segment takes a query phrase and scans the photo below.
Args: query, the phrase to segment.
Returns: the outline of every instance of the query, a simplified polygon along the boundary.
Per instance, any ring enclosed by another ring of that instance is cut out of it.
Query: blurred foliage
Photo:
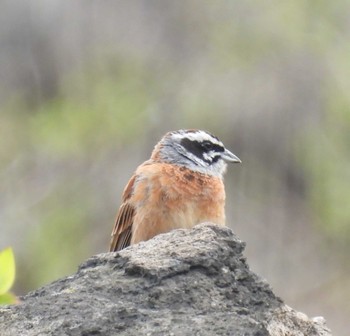
[[[12,304],[17,302],[17,298],[11,293],[9,291],[13,285],[15,278],[15,262],[13,252],[11,248],[7,248],[0,252],[0,305],[5,304]]]
[[[304,143],[303,150],[305,156],[303,160],[307,174],[310,186],[308,195],[313,209],[313,213],[316,218],[316,223],[322,226],[326,234],[347,246],[350,241],[350,195],[350,158],[349,154],[350,142],[350,101],[348,95],[344,95],[339,91],[330,90],[329,95],[327,114],[323,120],[320,128],[310,128],[309,133],[303,139]],[[350,83],[349,79],[343,78],[346,80]]]
[[[86,257],[88,249],[88,242],[85,223],[88,221],[89,205],[81,199],[77,202],[72,199],[76,193],[73,193],[73,189],[68,187],[68,190],[61,190],[57,191],[48,197],[35,208],[34,212],[40,213],[40,221],[27,237],[27,257],[19,265],[26,276],[25,281],[22,285],[31,288],[36,288],[39,280],[41,285],[56,279],[64,274],[68,274],[73,271],[80,262]],[[85,193],[81,188],[80,192]]]
[[[2,115],[2,125],[8,146],[1,146],[2,162],[10,164],[15,152],[19,154],[24,150],[26,154],[22,161],[23,174],[31,176],[30,170],[36,170],[36,164],[44,159],[43,165],[55,164],[72,166],[73,171],[61,182],[55,182],[51,189],[32,206],[32,213],[37,220],[26,239],[26,258],[19,261],[22,276],[17,284],[23,288],[35,288],[58,277],[73,271],[80,262],[89,255],[89,249],[86,231],[94,211],[94,195],[86,189],[86,181],[81,177],[85,175],[76,171],[92,164],[95,155],[99,156],[102,146],[104,152],[121,150],[126,143],[131,143],[143,134],[147,116],[146,112],[153,90],[152,78],[142,65],[130,59],[126,61],[115,59],[103,62],[106,68],[100,69],[87,64],[81,72],[69,76],[62,85],[62,90],[58,96],[45,102],[39,106],[34,106],[30,112],[22,101],[14,98]],[[38,187],[44,181],[38,181]]]
[[[86,64],[81,74],[71,75],[63,86],[63,92],[56,98],[44,104],[31,116],[30,129],[33,145],[49,154],[53,153],[64,156],[88,154],[97,150],[110,141],[114,148],[130,139],[133,134],[141,134],[146,117],[147,104],[149,104],[152,84],[142,64],[138,64],[130,60],[124,62],[115,58],[113,61],[104,62],[111,65],[102,71]],[[89,85],[78,85],[85,82]],[[120,142],[115,144],[114,139]]]

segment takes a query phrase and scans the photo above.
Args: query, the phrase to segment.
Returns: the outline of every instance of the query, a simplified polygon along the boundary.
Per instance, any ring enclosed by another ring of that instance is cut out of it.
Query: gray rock
[[[255,336],[332,335],[321,317],[310,319],[305,315],[295,311],[285,305],[280,298],[276,297],[267,283],[250,270],[242,253],[245,245],[228,229],[209,224],[201,224],[190,230],[177,230],[158,236],[151,240],[128,248],[118,253],[107,253],[94,256],[81,265],[76,274],[59,280],[28,294],[19,305],[0,307],[0,336],[79,335],[83,336],[102,335],[216,335]]]

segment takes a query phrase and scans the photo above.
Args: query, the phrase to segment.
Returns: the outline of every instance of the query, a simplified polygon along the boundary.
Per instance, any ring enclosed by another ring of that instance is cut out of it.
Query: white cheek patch
[[[207,161],[212,161],[214,157],[215,157],[217,153],[213,152],[215,151],[211,151],[208,153],[203,153],[203,158]]]
[[[207,164],[205,166],[203,161],[202,160],[201,165],[197,164],[191,165],[188,168],[193,170],[196,171],[209,175],[217,176],[221,178],[225,172],[227,167],[227,165],[223,160],[219,160],[219,161],[211,165]]]

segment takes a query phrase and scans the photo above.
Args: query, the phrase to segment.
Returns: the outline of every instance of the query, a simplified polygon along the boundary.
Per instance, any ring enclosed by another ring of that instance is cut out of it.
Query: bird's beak
[[[235,155],[231,152],[229,150],[225,149],[225,150],[222,154],[222,156],[221,154],[223,160],[227,162],[234,163],[241,163],[241,160]]]

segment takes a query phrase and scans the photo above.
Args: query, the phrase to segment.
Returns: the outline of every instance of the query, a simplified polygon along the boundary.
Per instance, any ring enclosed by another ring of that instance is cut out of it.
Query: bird
[[[119,251],[131,245],[148,240],[161,233],[165,233],[178,228],[191,228],[202,222],[211,222],[218,225],[225,225],[225,190],[223,180],[223,176],[226,171],[227,163],[241,163],[240,159],[225,147],[223,143],[215,136],[206,131],[195,129],[182,129],[166,133],[155,146],[149,159],[140,165],[127,183],[122,195],[122,203],[117,214],[115,223],[112,231],[109,251]]]

